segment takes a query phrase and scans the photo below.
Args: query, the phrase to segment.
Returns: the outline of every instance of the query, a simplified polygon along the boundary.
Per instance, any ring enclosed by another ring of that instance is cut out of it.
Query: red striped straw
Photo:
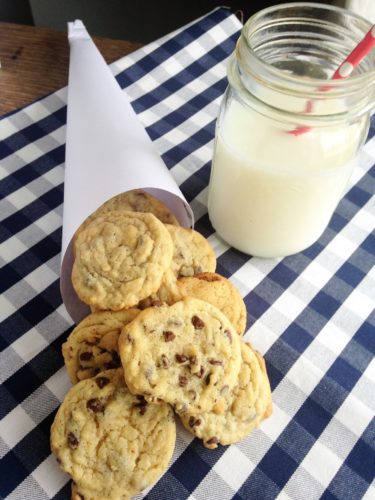
[[[375,46],[375,25],[374,25],[343,62],[342,62],[333,75],[331,79],[334,80],[344,79],[350,76],[353,71]],[[311,130],[311,127],[305,126],[299,126],[287,133],[298,136]],[[312,112],[312,102],[308,101],[305,111],[307,114]],[[325,91],[329,90],[329,87],[321,87],[320,90]]]

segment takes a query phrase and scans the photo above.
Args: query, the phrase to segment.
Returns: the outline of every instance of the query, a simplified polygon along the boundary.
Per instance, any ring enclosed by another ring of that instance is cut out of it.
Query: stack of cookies
[[[271,393],[263,358],[250,345],[240,339],[246,328],[246,310],[243,300],[233,284],[215,272],[216,262],[214,253],[207,240],[195,231],[180,227],[173,215],[159,200],[139,189],[118,196],[106,203],[83,223],[75,236],[75,259],[72,275],[73,285],[79,297],[94,311],[73,330],[63,347],[63,354],[68,374],[74,386],[67,394],[57,414],[51,430],[51,446],[61,466],[73,478],[72,499],[127,499],[156,481],[167,467],[173,453],[176,435],[175,414],[186,428],[209,448],[235,443],[245,437],[271,413]]]

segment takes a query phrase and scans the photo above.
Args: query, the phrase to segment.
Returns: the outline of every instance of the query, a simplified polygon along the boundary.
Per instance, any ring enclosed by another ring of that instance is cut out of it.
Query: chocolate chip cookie
[[[147,213],[151,213],[162,222],[178,226],[179,224],[176,218],[168,207],[167,207],[157,198],[141,189],[133,189],[115,196],[103,204],[84,221],[76,232],[76,237],[90,222],[112,210],[121,211],[129,211]]]
[[[139,312],[139,309],[133,308],[116,312],[110,311],[105,311],[93,313],[88,316],[79,323],[70,334],[67,340],[62,346],[62,351],[68,374],[72,383],[74,384],[81,380],[97,375],[100,371],[121,367],[121,364],[118,352],[118,339],[124,325],[133,320]]]
[[[193,414],[188,411],[180,416],[184,426],[197,437],[203,440],[204,445],[208,448],[216,448],[218,444],[227,445],[237,442],[244,438],[255,428],[259,426],[260,421],[269,416],[272,412],[270,387],[263,358],[246,343],[241,343],[242,362],[237,384],[232,390],[224,385],[221,390],[221,398],[210,412],[203,412],[199,414]]]
[[[118,499],[128,499],[156,481],[167,467],[174,449],[176,434],[176,427],[172,409],[166,404],[148,404],[143,397],[131,394],[125,385],[122,369],[106,371],[95,377],[81,381],[70,389],[58,411],[51,429],[51,447],[62,469],[70,475],[74,482],[73,491],[77,498],[109,500]]]
[[[246,327],[246,307],[243,300],[235,286],[228,280],[222,276],[216,273],[201,273],[190,277],[183,277],[177,280],[177,285],[182,296],[188,296],[198,298],[206,301],[212,304],[221,310],[226,315],[233,325],[239,335],[243,335]]]
[[[198,273],[205,272],[214,272],[216,268],[216,260],[214,252],[208,241],[201,234],[194,230],[167,224],[165,226],[168,230],[172,239],[174,247],[172,263],[171,268],[177,278],[184,276],[191,276]]]
[[[143,300],[136,306],[143,310],[144,308],[165,305],[171,305],[185,297],[185,295],[181,291],[177,284],[177,280],[174,273],[172,269],[168,269],[164,274],[160,287],[155,293]]]
[[[223,388],[227,386],[230,391],[236,384],[241,362],[240,339],[231,323],[221,311],[207,302],[192,298],[187,298],[170,306],[164,306],[156,308],[149,308],[143,311],[130,323],[124,327],[119,339],[119,351],[124,370],[126,382],[130,390],[137,394],[143,394],[148,401],[162,400],[171,404],[178,413],[189,412],[193,414],[212,409],[222,395]]]
[[[75,290],[80,299],[90,305],[103,310],[117,310],[132,307],[159,289],[164,273],[171,266],[173,251],[173,244],[169,232],[161,222],[153,215],[149,213],[111,211],[89,223],[86,228],[82,230],[75,240],[75,259],[72,272],[72,283]]]

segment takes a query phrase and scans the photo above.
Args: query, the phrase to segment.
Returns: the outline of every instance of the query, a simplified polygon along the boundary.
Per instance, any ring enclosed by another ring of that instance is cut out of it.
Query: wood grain
[[[0,23],[0,59],[1,63],[0,76],[0,116],[26,105],[36,100],[67,85],[68,79],[69,53],[69,47],[66,33],[44,28],[6,23]],[[92,37],[108,64],[133,51],[142,46],[140,43],[96,37]]]

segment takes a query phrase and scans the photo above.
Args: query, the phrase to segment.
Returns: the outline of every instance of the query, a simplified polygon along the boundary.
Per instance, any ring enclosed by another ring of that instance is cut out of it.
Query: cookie
[[[150,296],[143,300],[136,306],[143,310],[144,308],[165,305],[171,305],[185,297],[185,296],[181,291],[177,284],[177,280],[174,273],[172,269],[168,269],[164,274],[159,290]]]
[[[258,427],[260,422],[271,414],[272,409],[271,402],[271,392],[263,358],[251,348],[249,344],[241,343],[242,362],[237,385],[232,390],[224,386],[222,390],[223,398],[219,401],[211,412],[203,412],[197,415],[190,414],[189,411],[181,416],[182,423],[192,434],[201,439],[207,448],[216,448],[219,444],[228,445],[239,441],[248,435],[254,428]]]
[[[167,224],[165,226],[168,230],[173,242],[174,248],[171,268],[176,278],[183,276],[192,276],[198,273],[205,272],[214,272],[216,268],[216,260],[214,252],[208,241],[201,234],[194,230]]]
[[[162,222],[178,226],[179,224],[176,218],[168,207],[167,207],[157,198],[141,189],[134,189],[115,196],[103,204],[84,221],[76,232],[76,237],[90,222],[112,210],[121,211],[129,211],[147,213],[147,212],[151,213]]]
[[[124,327],[119,339],[119,351],[124,370],[126,382],[130,390],[137,394],[143,394],[148,401],[162,400],[171,404],[179,414],[188,411],[192,414],[210,410],[221,397],[220,393],[226,385],[230,389],[236,384],[241,362],[240,340],[234,328],[222,312],[207,302],[192,298],[187,298],[170,306],[155,307],[144,310],[129,324]]]
[[[104,311],[93,313],[88,316],[79,323],[70,334],[67,340],[62,346],[62,351],[68,374],[72,383],[74,384],[81,380],[97,375],[100,372],[108,369],[121,367],[121,364],[118,352],[118,339],[124,325],[133,320],[139,312],[139,309],[133,308],[116,312],[110,311]]]
[[[132,395],[125,385],[122,369],[106,371],[95,377],[81,381],[69,390],[57,413],[51,428],[51,448],[63,470],[69,474],[74,481],[73,492],[78,498],[101,500],[126,499],[136,494],[157,480],[167,467],[173,452],[176,438],[176,427],[172,409],[166,404],[149,404],[141,397]]]
[[[131,307],[158,290],[162,280],[164,272],[170,267],[173,253],[173,245],[169,232],[164,226],[154,215],[147,213],[113,211],[95,219],[81,232],[75,240],[75,258],[72,271],[72,284],[79,298],[89,305],[105,310],[118,310]]]
[[[232,283],[221,275],[214,273],[202,273],[189,277],[183,277],[177,280],[177,286],[180,291],[180,296],[188,296],[198,298],[206,301],[217,307],[226,315],[233,325],[239,335],[243,335],[246,327],[246,307],[244,302],[238,291]]]
[[[77,486],[72,480],[71,489],[71,500],[87,500],[89,499],[85,499],[83,495],[81,495],[78,491]],[[129,497],[124,497],[124,500],[128,500]],[[91,500],[90,498],[89,500]]]
[[[191,276],[198,272],[213,270],[216,268],[216,259],[213,251],[207,240],[199,233],[193,230],[180,227],[176,228],[167,224],[164,226],[169,230],[174,246],[174,250],[172,262],[170,269],[164,274],[159,290],[139,303],[137,307],[143,309],[151,306],[165,304],[171,305],[180,300],[186,296],[177,285],[177,278],[181,276]]]

